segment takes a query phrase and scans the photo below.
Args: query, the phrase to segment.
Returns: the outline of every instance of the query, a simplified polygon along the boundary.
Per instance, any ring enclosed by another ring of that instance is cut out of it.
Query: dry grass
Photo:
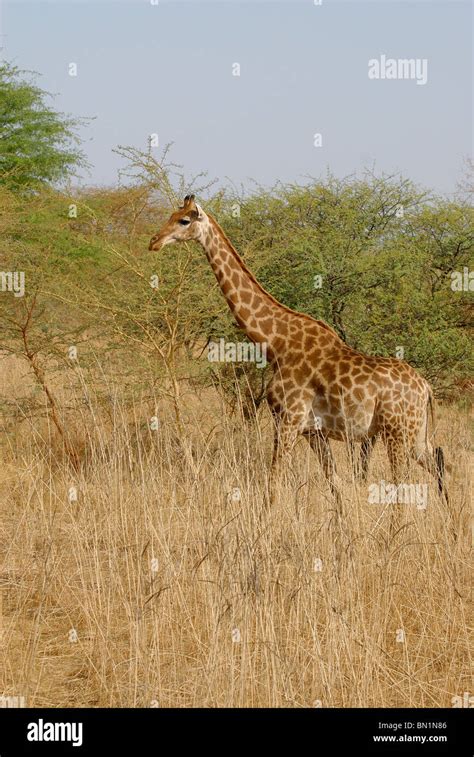
[[[151,431],[147,424],[155,409],[138,398],[130,408],[111,387],[108,406],[94,413],[86,404],[77,422],[87,453],[83,469],[77,475],[63,459],[47,422],[22,423],[3,446],[0,474],[1,532],[2,661],[0,694],[25,697],[28,706],[185,707],[395,707],[451,706],[452,697],[470,689],[468,624],[469,603],[468,558],[470,542],[467,417],[444,408],[439,437],[454,468],[450,477],[451,501],[449,509],[437,498],[432,483],[426,512],[406,505],[404,527],[390,539],[387,512],[367,501],[367,488],[353,484],[343,446],[334,444],[344,484],[344,523],[338,526],[330,493],[304,439],[296,447],[291,482],[282,492],[278,506],[269,513],[262,509],[271,445],[271,423],[265,411],[256,423],[246,425],[224,411],[215,395],[183,403],[184,434],[179,434],[171,410],[161,404],[159,431]],[[385,453],[377,447],[370,468],[370,481],[390,480]],[[21,371],[10,371],[0,378],[1,391],[19,392],[8,380],[24,381]],[[413,469],[414,481],[429,481],[423,470]],[[69,488],[77,487],[77,501],[69,501]],[[228,495],[238,487],[241,501]]]

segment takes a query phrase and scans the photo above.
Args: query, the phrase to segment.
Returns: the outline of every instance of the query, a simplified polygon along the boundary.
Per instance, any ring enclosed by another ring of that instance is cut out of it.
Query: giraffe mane
[[[214,229],[225,242],[238,262],[241,267],[260,291],[266,295],[271,301],[288,313],[295,314],[307,320],[314,322],[335,336],[338,340],[343,341],[334,329],[329,326],[325,323],[307,314],[296,311],[280,302],[269,292],[263,287],[246,264],[219,224],[213,216],[208,213],[206,213]]]

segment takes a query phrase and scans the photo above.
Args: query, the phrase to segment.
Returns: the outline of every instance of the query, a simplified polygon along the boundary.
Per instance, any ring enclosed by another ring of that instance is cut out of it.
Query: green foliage
[[[0,66],[0,184],[15,190],[31,190],[48,183],[60,181],[75,173],[78,168],[86,165],[83,155],[77,148],[78,141],[74,131],[80,122],[55,111],[46,102],[48,94],[23,78],[25,73],[13,66],[5,63]]]
[[[264,287],[286,305],[328,322],[352,346],[369,354],[390,355],[401,354],[432,381],[439,397],[462,397],[473,376],[472,291],[452,291],[451,274],[472,265],[473,213],[467,204],[428,197],[405,179],[369,176],[362,178],[311,180],[305,186],[283,185],[236,197],[234,192],[221,190],[200,201],[216,218]],[[127,375],[138,383],[144,354],[162,386],[171,387],[177,406],[181,382],[218,383],[229,400],[261,398],[264,372],[248,363],[236,366],[210,364],[206,359],[206,344],[211,339],[243,340],[199,245],[166,246],[159,254],[148,252],[148,242],[190,184],[170,177],[170,167],[137,150],[122,151],[134,169],[133,184],[116,189],[85,190],[71,194],[45,188],[25,198],[0,187],[0,252],[3,270],[25,270],[28,296],[37,295],[35,330],[30,341],[45,353],[52,343],[51,354],[65,353],[72,338],[82,341],[81,353],[98,340],[107,353],[129,349],[129,356],[117,362],[117,375]],[[19,326],[27,304],[5,292],[0,295],[0,322],[4,324],[2,346],[21,350]]]
[[[451,287],[451,274],[471,265],[474,235],[472,207],[428,197],[409,182],[395,178],[369,176],[362,179],[313,181],[304,186],[277,186],[240,201],[240,218],[220,219],[263,285],[278,299],[294,309],[307,313],[332,325],[343,339],[355,348],[370,354],[389,355],[402,354],[433,382],[439,395],[450,395],[471,376],[474,368],[471,334],[472,326],[472,291],[454,292]]]

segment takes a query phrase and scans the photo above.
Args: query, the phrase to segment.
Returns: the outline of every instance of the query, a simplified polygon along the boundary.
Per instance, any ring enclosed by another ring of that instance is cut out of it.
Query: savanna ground
[[[2,438],[0,467],[2,644],[0,688],[4,696],[23,696],[27,707],[450,707],[455,697],[472,690],[470,675],[469,619],[471,595],[468,561],[470,544],[468,412],[447,404],[438,409],[437,437],[451,465],[449,507],[439,499],[429,476],[415,466],[412,480],[430,483],[427,510],[405,505],[399,532],[390,535],[388,507],[368,503],[367,486],[353,482],[344,445],[333,444],[343,484],[344,522],[336,521],[334,500],[304,439],[295,448],[291,477],[273,510],[263,509],[271,451],[272,424],[264,405],[253,418],[229,407],[215,388],[182,387],[178,415],[172,401],[153,395],[152,380],[146,389],[126,387],[98,350],[94,383],[79,364],[62,373],[53,388],[69,437],[80,452],[80,462],[73,464],[51,419],[51,409],[26,360],[4,354],[0,363],[0,396],[11,398],[12,417]],[[391,481],[383,445],[377,445],[370,465],[369,482]],[[25,397],[37,404],[34,418],[25,410]]]

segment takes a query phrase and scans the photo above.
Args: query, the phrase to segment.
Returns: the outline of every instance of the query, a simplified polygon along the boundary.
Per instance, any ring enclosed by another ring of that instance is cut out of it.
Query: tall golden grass
[[[470,687],[469,609],[469,445],[465,413],[443,407],[437,435],[451,464],[449,507],[439,499],[428,474],[414,466],[413,481],[430,483],[427,510],[405,505],[398,533],[390,534],[388,508],[368,503],[367,486],[354,483],[343,444],[333,444],[343,487],[344,518],[338,522],[333,498],[309,447],[303,439],[294,450],[291,475],[273,510],[263,508],[271,453],[271,420],[265,408],[252,423],[228,411],[216,392],[188,393],[181,401],[181,425],[167,402],[137,395],[127,403],[118,385],[104,370],[101,402],[92,387],[82,386],[83,404],[68,415],[71,432],[81,449],[82,465],[78,472],[69,464],[48,418],[27,417],[3,433],[0,471],[1,533],[0,581],[2,648],[0,695],[24,697],[27,707],[448,707]],[[22,365],[1,362],[0,394],[16,398],[28,387]],[[371,461],[369,482],[390,481],[387,458],[380,444]]]

